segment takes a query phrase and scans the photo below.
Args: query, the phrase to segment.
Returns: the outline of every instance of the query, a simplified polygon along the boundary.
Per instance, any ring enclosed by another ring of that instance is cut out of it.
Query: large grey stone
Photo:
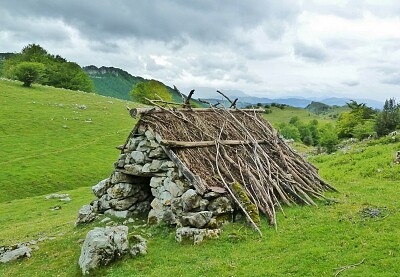
[[[139,191],[139,192],[130,197],[122,199],[115,199],[111,200],[110,205],[113,209],[118,210],[124,210],[128,209],[134,204],[145,199],[149,196],[148,193],[142,190]]]
[[[182,195],[184,192],[184,188],[181,186],[179,186],[169,178],[166,178],[163,184],[166,190],[175,198]]]
[[[130,139],[128,142],[127,146],[128,150],[135,150],[137,147],[140,141],[141,141],[146,138],[143,136],[138,136],[140,137],[135,137]]]
[[[160,168],[160,169],[164,171],[167,171],[175,167],[175,163],[169,160],[164,161],[161,165]]]
[[[130,245],[131,244],[132,244],[129,251],[132,256],[142,255],[146,255],[147,253],[147,240],[145,240],[142,236],[138,235],[134,235],[129,238]]]
[[[97,205],[97,209],[99,212],[103,212],[108,209],[110,209],[110,203],[111,199],[112,199],[110,195],[106,194],[99,199],[98,198]]]
[[[132,151],[131,154],[130,153],[132,160],[133,158],[134,163],[139,164],[143,164],[144,162],[145,156],[143,152],[139,151]]]
[[[133,181],[133,180],[132,176],[129,175],[121,172],[119,171],[114,171],[110,178],[111,184],[126,183],[132,183]]]
[[[221,197],[211,200],[208,206],[208,210],[212,211],[214,215],[222,214],[227,213],[232,213],[234,210],[231,201],[226,197]]]
[[[162,166],[165,161],[166,160],[152,160],[152,162],[150,163],[146,163],[143,167],[142,172],[146,173],[155,172],[165,171],[161,169]]]
[[[176,241],[181,242],[186,239],[192,240],[194,245],[195,244],[200,244],[204,239],[205,238],[218,238],[220,234],[221,230],[219,229],[201,229],[186,227],[181,227],[176,230],[176,235],[175,237]]]
[[[198,195],[196,191],[192,189],[188,189],[181,197],[182,201],[182,205],[183,211],[190,211],[194,209],[199,207],[201,199],[202,199],[200,195]]]
[[[144,134],[146,136],[147,140],[155,140],[155,137],[153,132],[149,130],[146,130]]]
[[[96,268],[101,265],[106,265],[125,254],[129,251],[128,232],[128,226],[117,226],[115,227],[109,227],[101,228],[97,227],[90,231],[88,233],[82,246],[81,253],[79,260],[79,265],[84,275],[89,273],[89,271]]]
[[[189,214],[183,216],[181,220],[182,227],[183,226],[187,226],[189,225],[197,228],[201,228],[208,224],[210,221],[212,217],[213,213],[209,211],[200,211],[202,212],[192,213],[187,213]]]
[[[140,185],[127,183],[119,183],[115,185],[107,190],[107,192],[112,198],[121,199],[126,198],[135,194],[139,192],[141,189]]]
[[[90,205],[83,205],[78,212],[78,217],[75,223],[75,225],[77,225],[92,222],[96,217],[97,216],[95,212],[93,207]]]
[[[96,197],[100,198],[101,197],[105,194],[106,194],[107,190],[111,184],[110,183],[108,178],[99,182],[99,183],[92,187],[92,190]]]
[[[105,215],[114,217],[119,218],[127,218],[132,216],[132,212],[130,212],[129,210],[119,211],[118,211],[111,209],[108,210],[104,212]]]
[[[127,173],[131,175],[140,175],[138,176],[142,175],[143,167],[142,165],[136,164],[128,164],[130,165],[125,165],[124,167]]]
[[[162,191],[160,195],[160,199],[162,204],[167,206],[171,205],[171,201],[173,198],[170,192],[166,191]]]
[[[159,146],[158,143],[153,140],[141,140],[138,145],[136,150],[139,151],[149,152],[150,151],[158,147]]]
[[[150,186],[153,188],[157,188],[163,185],[165,178],[166,177],[152,177],[150,181]]]
[[[163,159],[167,158],[167,156],[165,152],[161,147],[158,147],[150,151],[148,155],[150,157],[148,158],[157,159]]]
[[[149,201],[145,200],[134,204],[134,205],[129,208],[129,212],[130,211],[134,214],[148,214],[151,209],[151,206]]]
[[[126,163],[126,156],[128,155],[124,154],[121,154],[118,159],[114,164],[114,167],[119,168],[123,168]]]
[[[21,258],[28,257],[28,259],[31,255],[32,249],[26,246],[24,246],[8,251],[6,251],[0,255],[0,263],[5,263],[16,260]]]

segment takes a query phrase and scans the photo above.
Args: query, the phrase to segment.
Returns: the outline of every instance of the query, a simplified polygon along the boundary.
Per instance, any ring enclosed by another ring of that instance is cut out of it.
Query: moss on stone
[[[255,224],[259,226],[260,224],[260,219],[259,212],[257,207],[250,199],[246,193],[238,182],[235,182],[231,187],[236,196],[248,214]]]

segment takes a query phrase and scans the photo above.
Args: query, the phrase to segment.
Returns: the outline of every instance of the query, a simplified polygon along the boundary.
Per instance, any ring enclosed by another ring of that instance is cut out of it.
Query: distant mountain
[[[328,98],[321,101],[320,102],[324,103],[331,106],[335,105],[338,106],[342,106],[347,105],[345,104],[351,101],[349,100],[353,100],[359,103],[365,103],[366,105],[375,109],[382,109],[384,104],[384,103],[379,101],[368,99],[360,99],[340,98],[336,98],[332,97],[334,98]]]
[[[99,68],[93,65],[83,67],[83,68],[92,80],[94,84],[96,92],[102,95],[107,96],[113,97],[125,100],[132,100],[129,94],[132,90],[133,86],[140,82],[147,81],[143,78],[138,76],[133,76],[127,72],[121,69],[112,67],[105,67],[103,66]]]
[[[93,65],[83,67],[83,69],[89,76],[92,80],[94,84],[96,92],[101,95],[108,96],[125,100],[132,100],[130,93],[135,85],[141,82],[146,82],[151,80],[138,76],[134,76],[123,70],[118,68],[101,66],[103,67],[97,67]],[[168,86],[163,84],[168,90],[172,97],[172,102],[182,103],[182,97],[179,92]],[[196,104],[198,106],[205,106],[196,100],[192,100],[192,104]],[[183,96],[186,98],[186,95]]]

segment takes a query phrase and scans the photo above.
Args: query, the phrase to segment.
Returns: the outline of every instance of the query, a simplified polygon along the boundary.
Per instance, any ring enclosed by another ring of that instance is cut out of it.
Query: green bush
[[[39,80],[43,74],[45,66],[41,63],[35,62],[21,62],[14,67],[12,68],[11,75],[21,82],[23,82],[23,86],[29,87],[35,82]]]

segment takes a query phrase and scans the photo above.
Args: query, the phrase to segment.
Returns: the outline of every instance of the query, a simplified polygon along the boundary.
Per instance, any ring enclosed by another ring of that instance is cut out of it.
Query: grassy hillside
[[[319,202],[319,207],[285,207],[286,216],[279,212],[277,231],[268,227],[264,220],[262,230],[265,236],[260,239],[255,232],[240,222],[226,226],[220,239],[206,242],[198,246],[175,243],[173,230],[164,227],[145,229],[134,229],[130,223],[130,231],[144,235],[149,241],[149,255],[134,259],[126,258],[96,272],[94,276],[295,276],[333,276],[338,268],[357,263],[364,260],[363,264],[345,271],[342,276],[398,276],[400,272],[400,256],[398,240],[400,236],[400,230],[397,226],[400,219],[400,199],[399,195],[400,167],[392,165],[393,153],[400,148],[400,141],[394,143],[369,145],[363,144],[354,145],[346,154],[340,152],[333,155],[320,155],[311,160],[320,167],[320,173],[326,180],[339,189],[341,193],[329,193],[328,196],[336,199],[339,203]],[[40,249],[29,259],[6,265],[0,265],[0,276],[79,276],[77,261],[80,254],[79,240],[85,237],[86,232],[101,223],[95,223],[79,228],[73,227],[76,212],[82,203],[87,203],[93,198],[89,188],[80,188],[69,192],[73,201],[62,205],[62,209],[58,211],[49,211],[50,207],[58,204],[57,200],[46,200],[41,196],[13,201],[0,204],[0,223],[2,227],[0,231],[0,244],[7,244],[35,239],[41,236],[54,236],[55,240],[47,240],[39,244]],[[367,208],[379,208],[381,213],[378,217],[370,218],[363,213]]]
[[[0,157],[0,165],[2,169],[0,175],[0,202],[57,191],[63,189],[70,189],[92,185],[102,178],[107,176],[112,169],[112,164],[118,154],[114,147],[122,143],[134,124],[126,110],[127,101],[91,94],[35,85],[31,88],[22,87],[21,83],[1,80],[0,85],[0,146],[2,150]],[[130,108],[134,106],[133,102],[129,104]]]
[[[137,83],[145,81],[145,79],[141,77],[131,75],[127,72],[118,68],[110,67],[104,67],[98,68],[95,66],[87,66],[83,68],[89,75],[93,82],[95,87],[95,91],[101,95],[108,96],[124,100],[132,100],[129,94]]]
[[[124,100],[132,100],[130,93],[135,85],[140,82],[150,81],[139,76],[133,76],[127,72],[121,69],[112,67],[102,67],[98,68],[92,65],[88,66],[82,68],[88,73],[94,84],[96,92],[101,95],[108,96]],[[166,86],[169,92],[172,96],[172,101],[180,103],[182,100],[181,95],[170,87]],[[199,106],[203,106],[203,104],[195,100],[191,100],[192,104]],[[188,92],[181,92],[186,94]]]
[[[275,126],[279,123],[286,122],[284,123],[289,123],[290,119],[293,117],[298,116],[302,122],[308,123],[310,121],[315,119],[321,122],[331,122],[334,120],[328,116],[322,115],[318,115],[310,112],[304,109],[288,106],[287,106],[283,109],[282,109],[275,107],[271,107],[270,109],[272,112],[268,114],[265,114],[264,117],[266,119],[270,122]]]
[[[339,276],[400,276],[400,252],[398,223],[400,219],[400,166],[392,163],[395,151],[400,150],[400,135],[395,140],[387,138],[365,144],[352,144],[346,151],[310,157],[311,161],[320,168],[320,173],[323,178],[338,189],[341,193],[327,193],[328,197],[335,198],[338,202],[320,201],[318,207],[285,207],[285,214],[278,213],[278,230],[267,226],[266,219],[262,223],[263,238],[242,222],[226,225],[220,239],[207,241],[198,246],[175,243],[174,230],[165,227],[139,228],[132,227],[143,222],[129,223],[130,232],[142,234],[148,240],[149,254],[135,259],[125,258],[96,272],[92,276],[334,276],[339,268],[365,261],[358,266],[346,270]],[[31,258],[7,264],[0,264],[0,276],[79,276],[80,272],[77,264],[80,253],[81,241],[94,226],[103,226],[99,221],[76,229],[73,224],[80,206],[89,203],[94,197],[89,187],[109,174],[118,153],[113,147],[122,143],[134,123],[125,110],[126,102],[94,95],[39,86],[30,89],[21,87],[19,82],[0,81],[0,141],[1,145],[0,198],[0,245],[9,245],[43,237],[52,237],[38,244],[39,250],[34,251]],[[275,123],[303,112],[287,108],[268,115]],[[47,200],[43,197],[50,192],[65,192],[70,194],[71,202],[61,202],[55,199]],[[365,212],[369,209],[379,209],[380,213],[377,217],[370,217]],[[49,210],[57,204],[62,208],[56,211]],[[302,120],[315,116],[307,113]],[[87,109],[81,109],[82,105],[86,105]]]

